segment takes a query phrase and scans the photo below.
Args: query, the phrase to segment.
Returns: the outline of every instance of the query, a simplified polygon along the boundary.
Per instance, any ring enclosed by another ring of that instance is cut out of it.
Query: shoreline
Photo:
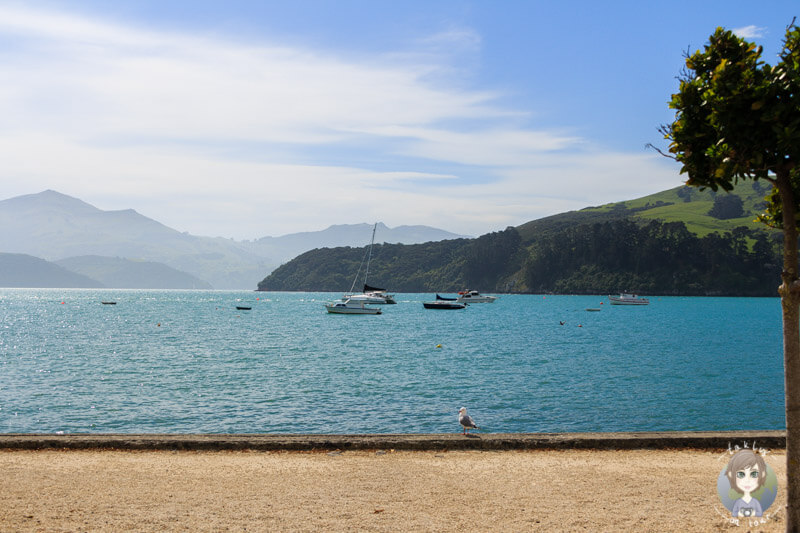
[[[755,442],[757,446],[773,449],[786,449],[786,430],[745,430],[741,431],[697,431],[586,433],[527,433],[413,434],[63,434],[0,434],[0,450],[33,450],[56,449],[89,450],[142,450],[235,451],[240,450],[263,451],[366,450],[386,449],[416,451],[469,450],[564,450],[568,449],[605,450],[660,450],[685,448],[700,449],[726,449],[732,446]]]

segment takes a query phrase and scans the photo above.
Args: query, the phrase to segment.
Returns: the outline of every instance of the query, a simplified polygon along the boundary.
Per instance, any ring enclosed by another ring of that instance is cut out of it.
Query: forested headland
[[[413,245],[385,244],[373,246],[368,283],[399,292],[452,292],[469,288],[488,292],[521,293],[603,294],[626,291],[644,294],[774,296],[780,282],[781,234],[750,223],[765,192],[757,187],[735,195],[688,192],[682,187],[643,199],[562,214],[470,239],[460,239]],[[361,289],[366,248],[342,247],[309,251],[284,264],[258,284],[259,290],[284,291],[347,291],[361,268],[361,276],[354,288]],[[673,220],[683,211],[688,222]],[[653,212],[662,213],[663,218],[653,218]]]

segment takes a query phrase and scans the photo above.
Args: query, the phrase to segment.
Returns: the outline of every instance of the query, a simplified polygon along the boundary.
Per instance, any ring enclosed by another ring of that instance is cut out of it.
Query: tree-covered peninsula
[[[750,223],[763,207],[764,191],[757,187],[738,190],[731,201],[726,194],[678,188],[636,201],[617,203],[549,217],[471,239],[459,239],[413,245],[384,244],[373,247],[368,284],[399,292],[452,292],[469,288],[486,292],[529,293],[600,294],[628,291],[646,294],[774,296],[780,280],[781,234]],[[360,268],[362,277],[355,282],[355,289],[362,288],[366,248],[341,247],[310,250],[280,267],[258,284],[259,291],[348,291]]]

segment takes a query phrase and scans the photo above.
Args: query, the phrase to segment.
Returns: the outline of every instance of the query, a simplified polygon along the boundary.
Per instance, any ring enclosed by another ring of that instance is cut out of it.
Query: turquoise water
[[[458,432],[457,410],[465,405],[485,432],[518,432],[785,429],[780,301],[776,298],[713,298],[653,297],[648,307],[610,306],[606,298],[595,296],[502,295],[495,304],[474,304],[460,311],[425,310],[420,302],[434,298],[432,294],[397,294],[398,305],[384,306],[380,316],[328,315],[322,305],[340,294],[197,291],[145,291],[0,289],[0,433],[395,433]],[[253,306],[251,311],[236,311],[236,304]],[[117,300],[117,305],[101,305],[102,300]]]

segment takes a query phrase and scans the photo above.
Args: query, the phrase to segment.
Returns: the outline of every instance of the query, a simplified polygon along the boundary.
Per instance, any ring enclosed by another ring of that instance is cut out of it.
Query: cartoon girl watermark
[[[729,461],[720,473],[717,482],[717,490],[720,500],[729,513],[728,523],[738,525],[743,524],[751,526],[766,522],[770,518],[770,514],[766,512],[775,500],[777,495],[777,477],[774,471],[764,460],[767,451],[762,449],[751,448],[745,443],[744,448],[728,449]]]

